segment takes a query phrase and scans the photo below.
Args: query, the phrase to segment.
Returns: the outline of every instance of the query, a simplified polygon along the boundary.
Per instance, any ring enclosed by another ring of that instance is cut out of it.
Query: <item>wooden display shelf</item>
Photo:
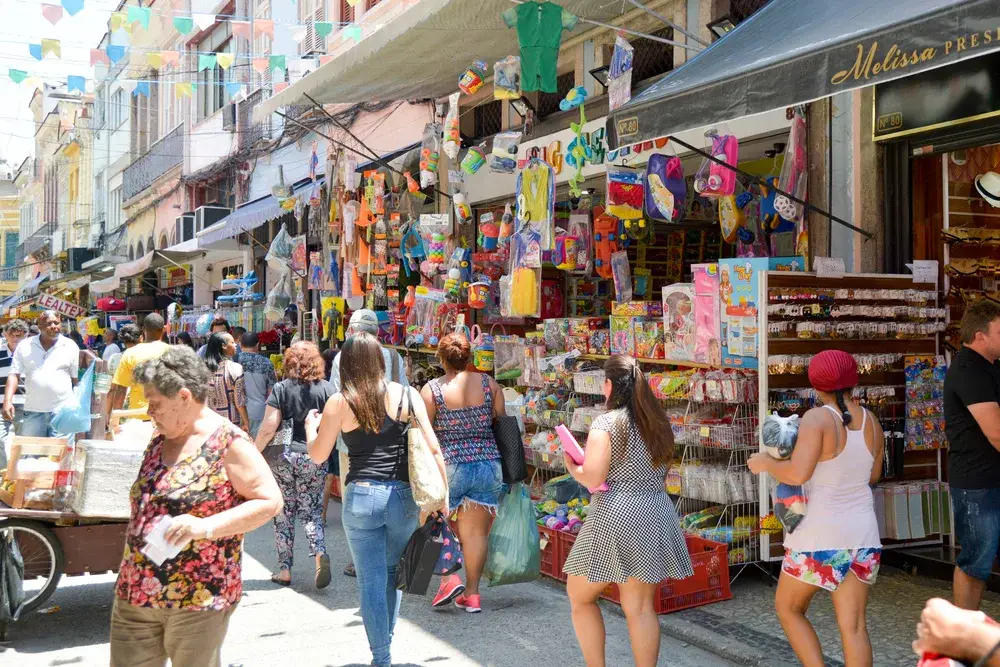
[[[636,358],[637,362],[642,363],[689,368],[708,369],[720,369],[720,367],[710,364],[695,362],[660,359]],[[606,360],[612,355],[582,354],[577,358],[587,360]]]
[[[768,390],[797,389],[803,389],[811,387],[806,373],[798,374],[786,374],[778,375],[768,373]],[[880,371],[859,376],[858,386],[905,385],[905,374],[903,370],[896,371]]]
[[[912,289],[920,291],[937,292],[939,288],[933,283],[917,283],[907,282],[899,277],[893,277],[876,274],[846,274],[841,278],[820,278],[811,273],[791,272],[768,272],[768,289],[777,288],[795,288],[838,289]]]
[[[783,338],[768,340],[768,355],[814,354],[829,349],[837,349],[854,354],[887,354],[891,353],[913,355],[933,355],[937,353],[937,341],[932,338],[906,339],[844,339],[822,338]]]

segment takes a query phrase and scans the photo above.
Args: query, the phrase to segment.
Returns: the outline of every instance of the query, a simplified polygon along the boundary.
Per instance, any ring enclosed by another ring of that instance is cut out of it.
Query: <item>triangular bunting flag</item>
[[[41,44],[28,44],[29,54],[37,60],[42,60],[43,56],[41,48]]]
[[[109,66],[110,63],[107,54],[103,50],[95,48],[90,48],[90,65],[92,66],[99,62]]]
[[[252,63],[253,69],[259,73],[265,73],[268,69],[269,57],[261,57],[259,58],[253,58]]]
[[[177,64],[179,63],[179,51],[170,50],[168,51],[161,51],[160,54],[164,65]]]
[[[152,51],[146,54],[147,63],[154,69],[159,69],[162,65],[162,56],[160,52]]]
[[[325,65],[333,60],[336,57],[333,55],[323,55],[319,57],[319,61],[321,66]]]
[[[58,23],[63,18],[63,7],[59,5],[47,4],[41,4],[41,11],[44,18],[54,25]]]
[[[121,79],[121,86],[127,93],[132,94],[136,88],[138,84],[137,80],[131,79]]]
[[[176,30],[182,35],[186,35],[192,31],[195,23],[191,17],[173,17],[173,24]]]
[[[76,15],[84,7],[84,0],[60,0],[63,7],[70,16]]]
[[[331,34],[333,30],[333,22],[326,22],[318,21],[314,23],[314,28],[316,33],[319,37],[324,38]]]
[[[27,72],[23,70],[15,69],[8,69],[8,74],[12,82],[16,83],[20,83],[25,80],[27,76]]]
[[[67,92],[71,92],[78,91],[82,93],[86,93],[86,78],[82,76],[72,75],[67,77]]]
[[[59,39],[43,38],[41,41],[41,48],[43,56],[50,54],[54,55],[57,58],[61,58],[61,43]]]
[[[345,27],[344,32],[344,39],[352,39],[356,42],[360,42],[363,36],[362,27],[356,24],[352,24]]]
[[[136,82],[136,86],[132,94],[137,97],[140,95],[142,95],[148,98],[150,94],[150,82],[146,81],[142,81],[140,82]]]
[[[249,22],[243,21],[230,21],[231,31],[233,36],[242,37],[247,39],[251,39],[251,31]]]
[[[199,72],[216,67],[215,66],[217,61],[216,54],[199,54],[198,59],[198,70]]]
[[[175,84],[175,97],[179,99],[180,98],[186,97],[190,98],[192,96],[193,88],[191,82],[179,82]]]
[[[199,30],[205,30],[212,26],[216,21],[216,15],[207,13],[193,13],[192,16],[194,23],[198,26]]]
[[[274,84],[274,90],[275,94],[279,93],[285,90],[289,86],[289,82],[279,82]]]
[[[360,0],[347,0],[348,4],[352,7],[356,7],[360,2]]]
[[[106,48],[107,55],[111,62],[116,64],[125,56],[125,45],[108,45]]]
[[[239,82],[226,82],[225,85],[226,93],[231,97],[236,95],[241,89],[243,84]]]
[[[286,66],[286,59],[284,55],[270,55],[269,58],[269,69],[274,70],[275,68],[284,70]]]
[[[234,63],[235,59],[235,54],[231,53],[216,53],[216,59],[219,66],[224,70],[228,70],[230,66]]]
[[[256,19],[253,26],[254,34],[255,36],[263,34],[269,35],[273,40],[274,36],[274,23],[273,19]]]
[[[123,12],[113,12],[110,17],[110,24],[109,22],[111,33],[120,30],[126,26],[126,14]]]
[[[300,27],[295,29],[292,33],[292,38],[295,43],[299,44],[303,42],[307,37],[308,31],[306,27]]]
[[[127,23],[132,24],[138,21],[144,30],[148,30],[150,21],[151,11],[149,7],[142,7],[135,5],[129,5],[127,12]]]

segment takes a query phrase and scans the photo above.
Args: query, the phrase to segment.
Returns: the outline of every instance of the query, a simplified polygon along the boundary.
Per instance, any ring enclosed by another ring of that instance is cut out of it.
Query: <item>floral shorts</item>
[[[833,591],[844,581],[849,572],[853,572],[860,581],[867,584],[873,584],[876,580],[881,558],[881,548],[806,551],[802,552],[787,549],[782,566],[782,571],[790,576],[803,582]]]

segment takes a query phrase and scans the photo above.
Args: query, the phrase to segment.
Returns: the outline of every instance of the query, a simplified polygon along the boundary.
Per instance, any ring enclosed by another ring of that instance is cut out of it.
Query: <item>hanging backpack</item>
[[[648,160],[646,175],[645,206],[647,216],[652,219],[670,222],[675,222],[681,219],[686,208],[687,189],[680,157],[654,154]]]

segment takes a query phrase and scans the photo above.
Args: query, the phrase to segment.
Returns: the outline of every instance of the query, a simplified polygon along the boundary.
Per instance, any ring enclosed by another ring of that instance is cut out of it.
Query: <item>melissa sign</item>
[[[48,293],[42,293],[38,294],[37,303],[43,310],[52,310],[71,319],[77,319],[86,315],[88,311],[84,308],[77,305],[58,298]]]

